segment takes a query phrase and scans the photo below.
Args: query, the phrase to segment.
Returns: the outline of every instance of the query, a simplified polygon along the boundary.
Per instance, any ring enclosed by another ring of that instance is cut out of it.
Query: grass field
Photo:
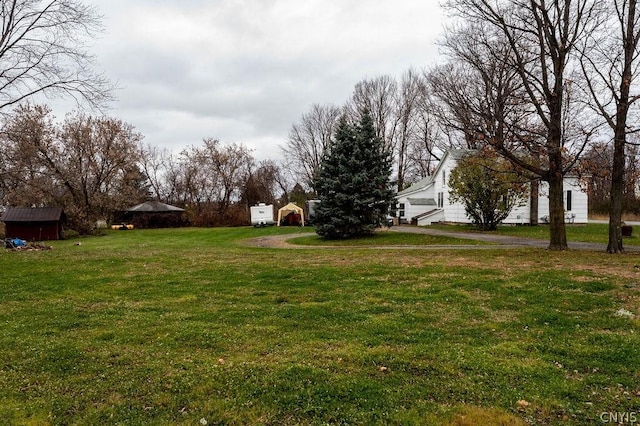
[[[608,224],[599,224],[577,225],[567,225],[566,229],[568,241],[577,241],[603,244],[605,249],[608,241]],[[488,232],[494,234],[549,240],[549,225],[540,225],[538,226],[499,226],[497,231]],[[433,225],[432,228],[450,231],[467,232],[481,232],[471,225]],[[640,227],[635,226],[631,237],[624,237],[623,241],[623,245],[634,246],[640,245],[640,239],[638,235],[640,232]]]
[[[394,232],[389,232],[385,229],[370,236],[349,239],[347,240],[327,240],[314,233],[304,236],[295,237],[288,240],[289,243],[293,244],[311,246],[356,247],[379,246],[413,246],[434,245],[438,246],[447,245],[485,245],[489,244],[480,241],[468,240],[443,236]]]
[[[121,231],[97,237],[53,243],[53,251],[0,253],[0,423],[15,424],[440,424],[463,425],[494,424],[600,424],[606,412],[636,412],[640,406],[640,322],[640,256],[573,251],[558,253],[535,249],[438,250],[374,250],[357,247],[342,248],[270,249],[250,247],[244,239],[300,230],[237,228]]]

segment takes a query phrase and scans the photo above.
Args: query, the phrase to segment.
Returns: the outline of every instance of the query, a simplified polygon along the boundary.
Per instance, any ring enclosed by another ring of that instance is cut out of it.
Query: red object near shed
[[[18,238],[29,241],[36,241],[55,240],[62,239],[64,214],[63,209],[59,207],[29,208],[14,207],[9,207],[0,220],[5,223],[5,233],[7,238]]]

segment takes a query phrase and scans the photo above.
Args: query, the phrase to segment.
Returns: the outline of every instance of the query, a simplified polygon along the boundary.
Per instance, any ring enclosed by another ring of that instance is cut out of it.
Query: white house
[[[457,202],[450,202],[448,180],[450,171],[455,168],[462,155],[469,151],[463,150],[450,150],[445,153],[434,174],[414,184],[396,195],[397,216],[400,221],[420,225],[427,225],[438,222],[471,223],[465,212],[464,204]],[[578,177],[565,176],[564,183],[565,218],[567,223],[588,223],[588,195],[580,186]],[[530,196],[522,206],[514,208],[510,214],[502,223],[508,224],[530,224]],[[549,215],[548,185],[545,181],[539,184],[538,219],[542,224]]]

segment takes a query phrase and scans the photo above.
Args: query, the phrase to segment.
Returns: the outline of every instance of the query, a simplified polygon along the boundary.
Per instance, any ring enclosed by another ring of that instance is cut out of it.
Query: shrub
[[[65,240],[78,238],[80,234],[78,231],[71,229],[65,229],[63,233],[63,239],[65,239]]]

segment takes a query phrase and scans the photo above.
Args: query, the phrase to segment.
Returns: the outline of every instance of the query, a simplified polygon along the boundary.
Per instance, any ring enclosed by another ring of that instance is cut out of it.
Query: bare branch
[[[37,95],[52,97],[70,96],[78,102],[100,109],[113,99],[111,94],[114,87],[105,76],[92,70],[96,60],[88,51],[88,41],[102,30],[96,10],[75,0],[50,0],[44,3],[38,0],[0,0],[0,21],[2,25],[0,39],[0,112]]]

